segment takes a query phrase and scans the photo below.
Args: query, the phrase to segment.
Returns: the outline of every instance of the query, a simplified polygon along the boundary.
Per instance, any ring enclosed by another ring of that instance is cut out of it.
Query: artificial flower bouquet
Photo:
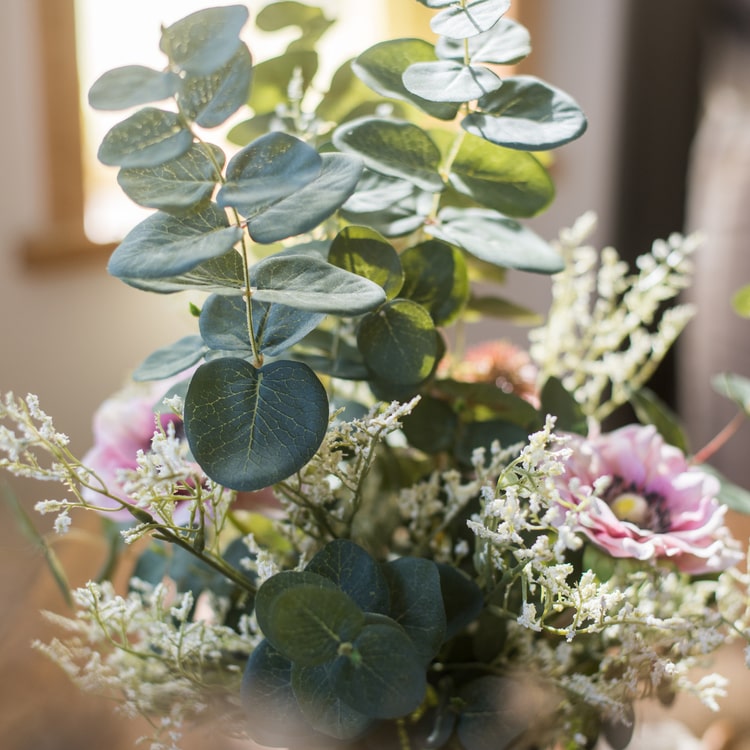
[[[125,542],[138,552],[124,591],[104,577],[68,594],[75,613],[49,616],[60,625],[61,638],[37,646],[62,666],[80,687],[115,697],[125,712],[147,716],[155,728],[154,747],[174,747],[184,727],[210,720],[226,734],[274,747],[480,750],[593,747],[602,736],[616,749],[629,744],[636,701],[650,695],[668,704],[679,690],[692,692],[712,707],[724,688],[720,676],[694,678],[692,670],[731,636],[750,639],[747,577],[737,567],[745,555],[724,525],[727,501],[742,507],[745,497],[702,466],[670,413],[645,386],[693,311],[674,300],[689,283],[696,238],[676,235],[655,243],[631,271],[612,248],[599,253],[585,243],[595,220],[587,214],[550,245],[518,221],[541,212],[554,197],[546,153],[584,133],[587,120],[571,97],[537,78],[503,73],[530,52],[529,32],[507,16],[509,0],[419,0],[432,10],[435,44],[415,38],[382,41],[339,69],[326,89],[317,80],[316,43],[331,23],[319,9],[291,1],[266,5],[253,20],[261,31],[295,28],[299,33],[280,57],[256,63],[239,35],[250,14],[241,4],[203,10],[162,29],[163,71],[132,65],[105,73],[90,90],[92,107],[135,111],[106,134],[99,153],[131,200],[156,211],[132,230],[110,257],[108,272],[130,285],[156,294],[189,293],[185,312],[196,316],[198,332],[153,353],[133,373],[134,382],[102,405],[94,420],[95,446],[79,461],[34,397],[6,396],[0,408],[0,464],[17,475],[61,481],[68,496],[37,503],[39,512],[55,514],[55,533],[65,533],[78,510],[93,510],[117,525],[113,553]],[[508,268],[550,275],[553,300],[545,320],[475,281],[502,283]],[[465,326],[492,315],[531,325],[527,349],[502,341],[464,350]],[[231,159],[207,134],[233,117]],[[742,404],[744,380],[726,376],[722,389]],[[628,404],[640,423],[610,422]]]

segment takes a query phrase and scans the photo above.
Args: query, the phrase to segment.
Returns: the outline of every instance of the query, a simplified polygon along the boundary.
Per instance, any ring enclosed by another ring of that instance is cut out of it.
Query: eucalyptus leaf
[[[435,50],[438,58],[464,62],[467,46],[469,61],[505,65],[515,64],[530,54],[531,50],[530,34],[524,26],[510,19],[501,18],[499,22],[489,30],[466,39],[441,36],[436,43]]]
[[[532,76],[517,76],[505,78],[501,89],[480,99],[478,104],[481,111],[471,113],[462,120],[461,125],[467,131],[493,143],[510,148],[541,151],[559,147],[581,136],[586,130],[587,120],[577,103],[570,95]]]
[[[403,74],[403,84],[410,92],[427,100],[441,102],[470,102],[495,91],[502,86],[502,81],[498,75],[485,66],[463,63],[447,60],[413,63]]]
[[[493,27],[510,8],[510,0],[468,0],[467,2],[453,3],[433,17],[430,24],[432,31],[436,34],[458,39],[468,38],[487,31]]]
[[[548,274],[558,273],[564,268],[562,259],[554,249],[531,230],[516,221],[489,209],[462,209],[447,207],[440,212],[438,222],[426,228],[434,237],[459,247],[483,261],[503,267]]]
[[[478,318],[486,316],[504,319],[517,325],[538,326],[543,323],[543,316],[533,310],[500,297],[488,296],[477,296],[471,295],[465,309],[470,321],[475,314]]]
[[[257,369],[244,360],[226,356],[201,365],[193,376],[186,395],[184,413],[186,435],[193,455],[209,477],[226,487],[243,491],[259,490],[285,479],[308,462],[320,445],[328,425],[328,402],[325,389],[310,368],[299,362],[278,361]]]
[[[750,415],[750,379],[740,375],[731,373],[721,373],[714,376],[711,381],[712,386],[716,392],[735,402],[745,413],[746,415]]]
[[[252,268],[253,297],[260,302],[277,302],[304,310],[349,316],[365,313],[385,302],[385,293],[380,286],[371,281],[308,255],[283,255],[269,257]]]
[[[458,416],[446,400],[434,397],[428,394],[422,394],[419,402],[409,415],[405,416],[402,420],[402,428],[411,446],[430,455],[453,452],[459,426]]]
[[[428,312],[420,304],[404,299],[395,299],[382,306],[377,312],[367,315],[361,322],[357,336],[358,345],[368,368],[377,379],[395,385],[416,385],[430,375],[437,361],[438,349],[434,324]]]
[[[118,183],[131,200],[140,205],[165,211],[177,213],[210,199],[217,183],[221,178],[220,170],[224,164],[225,156],[219,147],[208,144],[194,144],[184,155],[156,167],[121,169],[117,176]]]
[[[363,82],[375,91],[383,96],[405,101],[413,104],[434,117],[444,120],[454,120],[460,105],[452,103],[431,102],[413,94],[404,86],[402,78],[404,71],[411,65],[418,62],[437,61],[434,45],[421,39],[405,38],[378,43],[359,55],[352,63],[352,69]]]
[[[704,463],[699,465],[699,470],[715,477],[719,482],[719,499],[721,503],[732,510],[745,515],[750,515],[750,491],[732,482],[724,475],[712,466]]]
[[[261,353],[265,356],[278,357],[301,340],[324,320],[325,314],[292,307],[278,303],[261,302],[252,298],[253,323],[256,340]]]
[[[334,131],[333,143],[340,150],[356,154],[364,160],[366,166],[376,171],[406,180],[426,191],[439,192],[445,187],[439,171],[441,155],[437,145],[422,128],[410,122],[374,117],[367,117],[345,123]]]
[[[119,166],[125,168],[154,167],[177,158],[184,154],[193,143],[193,135],[185,126],[178,114],[147,106],[114,126],[105,134],[98,151],[98,159],[107,166]]]
[[[255,23],[258,28],[264,31],[277,31],[292,26],[303,27],[321,17],[323,13],[320,8],[289,0],[282,0],[264,6],[257,14]]]
[[[225,66],[207,75],[188,75],[182,80],[178,96],[181,113],[204,128],[212,128],[222,124],[241,107],[246,103],[250,89],[253,75],[252,58],[246,45],[242,43],[236,53]]]
[[[89,105],[95,109],[104,110],[118,110],[167,99],[176,93],[180,84],[180,78],[173,72],[156,70],[139,65],[129,65],[108,71],[98,78],[91,87],[88,94]]]
[[[290,118],[281,117],[275,112],[269,112],[243,121],[232,127],[227,134],[226,137],[229,142],[243,147],[247,145],[251,142],[271,131],[283,131],[293,129],[293,123]]]
[[[162,31],[160,48],[173,63],[191,75],[208,75],[227,64],[232,58],[241,44],[239,35],[249,16],[248,9],[241,4],[200,10],[179,20]]]
[[[404,274],[399,256],[395,249],[382,235],[370,228],[361,226],[347,226],[334,239],[331,245],[328,257],[329,262],[343,269],[373,281],[383,288],[387,299],[393,299],[400,291],[404,280]]]
[[[238,351],[237,357],[252,352],[247,326],[248,316],[244,297],[240,296],[211,295],[203,305],[199,318],[200,337],[207,347],[215,350],[230,351]]]
[[[112,254],[108,266],[109,273],[118,278],[155,279],[171,277],[189,271],[210,258],[216,258],[230,251],[243,235],[239,227],[229,225],[225,213],[213,204],[208,204],[204,209],[184,217],[176,217],[160,212],[149,217],[134,228]]]
[[[282,56],[263,61],[254,65],[252,90],[247,103],[256,114],[272,113],[281,106],[288,104],[290,84],[292,77],[296,76],[301,94],[307,91],[311,84],[318,69],[318,54],[311,50],[286,51]]]
[[[588,435],[588,423],[587,418],[581,407],[572,395],[564,387],[558,378],[549,377],[542,387],[541,393],[540,416],[544,416],[548,414],[555,415],[556,419],[556,428],[565,432],[576,433],[582,435]]]
[[[188,335],[169,345],[158,349],[151,354],[137,367],[132,376],[135,381],[145,381],[165,379],[176,375],[191,367],[201,360],[206,352],[206,348],[200,336]]]
[[[666,442],[677,447],[685,454],[689,453],[689,446],[687,437],[679,422],[678,416],[651,390],[647,388],[642,388],[629,396],[629,400],[639,421],[644,424],[653,424]]]
[[[446,640],[453,638],[472,622],[479,617],[483,609],[484,603],[484,595],[479,585],[460,569],[449,564],[437,562],[437,567],[440,578],[440,583],[446,618]]]
[[[362,173],[362,162],[357,158],[346,154],[326,153],[321,156],[322,165],[319,175],[292,195],[279,200],[250,218],[247,223],[248,233],[258,243],[267,244],[310,231],[336,211],[352,194]]]

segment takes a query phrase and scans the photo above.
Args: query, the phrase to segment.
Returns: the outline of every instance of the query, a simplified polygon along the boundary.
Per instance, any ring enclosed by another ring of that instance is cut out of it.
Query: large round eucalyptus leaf
[[[587,128],[586,117],[574,99],[564,92],[532,76],[518,76],[504,79],[503,88],[479,100],[480,111],[469,114],[461,122],[462,127],[469,132],[496,144],[516,149],[535,150],[545,150],[558,147],[581,136]]]
[[[438,349],[433,321],[426,309],[417,303],[404,299],[395,299],[382,306],[377,312],[371,313],[362,320],[357,335],[357,343],[368,368],[378,380],[397,385],[414,385],[424,380],[432,371],[437,359]]]
[[[402,287],[404,277],[399,256],[393,246],[375,230],[361,226],[347,226],[334,239],[330,248],[328,258],[329,262],[350,272],[369,279],[383,288],[387,299],[393,299]]]
[[[336,211],[352,194],[362,173],[363,166],[360,159],[346,154],[326,153],[321,156],[322,165],[319,175],[293,194],[261,210],[248,220],[247,226],[250,236],[258,243],[267,244],[310,231]]]
[[[305,567],[305,571],[315,573],[331,580],[359,606],[363,611],[387,614],[390,608],[389,587],[381,566],[363,548],[347,539],[337,539],[330,542],[317,553]]]
[[[339,656],[331,667],[330,674],[335,691],[352,708],[371,717],[385,719],[402,717],[414,711],[424,699],[426,684],[425,668],[409,636],[395,624],[367,624],[352,644],[351,653]]]
[[[370,169],[389,175],[402,178],[427,191],[438,192],[445,187],[439,171],[441,155],[437,145],[423,129],[413,123],[377,117],[366,117],[345,123],[334,131],[333,144],[341,150],[359,155]]]
[[[119,110],[169,98],[175,94],[180,84],[180,79],[175,73],[168,71],[161,71],[138,65],[129,65],[108,71],[98,78],[91,87],[88,94],[88,102],[91,107],[101,110]]]
[[[188,118],[204,128],[212,128],[220,125],[246,103],[250,89],[253,74],[252,59],[247,47],[243,42],[233,57],[226,65],[207,75],[188,75],[182,80],[178,96],[181,112]]]
[[[546,242],[535,233],[515,220],[490,209],[469,208],[465,209],[447,207],[440,212],[438,222],[429,226],[427,231],[435,237],[457,246],[481,260],[497,266],[547,274],[557,273],[563,270],[564,264],[559,254]]]
[[[250,491],[262,489],[286,478],[306,464],[320,446],[328,425],[328,402],[325,390],[315,374],[308,366],[298,362],[278,361],[257,369],[244,360],[228,357],[208,362],[200,367],[193,376],[185,400],[184,420],[186,433],[193,456],[211,479],[227,487],[242,491]]]
[[[438,119],[454,120],[460,106],[455,103],[432,102],[412,94],[403,84],[402,75],[409,66],[418,62],[434,61],[438,59],[435,53],[434,46],[428,42],[420,39],[397,39],[376,44],[358,56],[352,63],[352,69],[365,84],[381,95],[409,102]]]
[[[303,666],[315,666],[334,660],[341,646],[354,640],[364,628],[365,615],[348,595],[336,589],[329,589],[303,583],[280,592],[274,599],[265,622],[264,633],[273,646],[294,663]]]
[[[467,266],[463,255],[458,249],[439,240],[430,240],[403,251],[400,257],[405,276],[401,296],[417,302],[428,310],[436,326],[447,326],[456,319],[465,306],[469,298],[470,288]]]
[[[466,136],[452,165],[449,177],[450,184],[459,192],[469,196],[479,203],[513,217],[528,217],[536,215],[550,204],[554,197],[554,185],[548,172],[532,154],[499,146],[471,135]]]
[[[153,352],[137,367],[132,376],[135,381],[147,381],[165,379],[178,374],[199,362],[206,352],[206,347],[200,336],[189,335],[165,347],[160,348]]]
[[[502,87],[502,79],[489,68],[479,65],[470,65],[448,60],[439,60],[433,62],[413,63],[403,74],[404,85],[409,91],[426,99],[441,102],[467,102],[475,100]]]
[[[385,294],[382,288],[374,282],[309,255],[275,255],[263,260],[251,269],[251,280],[254,298],[262,302],[282,303],[303,310],[349,316],[359,315],[370,310],[385,302]]]
[[[257,139],[241,150],[230,161],[227,168],[226,181],[216,198],[219,205],[235,207],[245,216],[252,216],[304,187],[320,174],[322,163],[321,157],[315,149],[294,136],[280,132],[271,132]]]
[[[441,36],[436,43],[435,50],[438,57],[442,59],[456,60],[462,63],[465,59],[467,45],[469,59],[473,62],[483,62],[493,64],[515,64],[530,54],[531,50],[530,34],[526,28],[513,20],[502,18],[497,24],[487,31],[466,39]]]
[[[227,64],[234,55],[241,44],[239,33],[249,17],[248,9],[242,4],[204,9],[193,13],[162,30],[160,48],[174,64],[193,75],[208,75]]]
[[[216,258],[228,252],[242,238],[242,230],[235,226],[229,226],[225,212],[213,204],[209,204],[199,212],[180,217],[159,212],[149,217],[135,227],[115,250],[109,260],[108,272],[117,278],[142,279],[157,279],[178,275],[189,271],[210,258]]]
[[[510,8],[510,0],[468,0],[467,2],[455,3],[438,13],[431,21],[430,25],[433,32],[439,35],[460,39],[468,38],[487,31],[493,27]]]
[[[312,50],[287,51],[281,56],[262,61],[254,66],[253,84],[247,104],[257,113],[274,113],[277,107],[288,104],[290,83],[295,75],[302,94],[308,89],[314,78],[318,68],[318,57],[316,52]]]
[[[105,134],[98,151],[98,158],[104,165],[128,168],[141,167],[154,167],[177,158],[188,151],[193,142],[193,135],[184,125],[178,114],[147,106],[114,126]]]
[[[208,144],[195,144],[182,156],[156,167],[121,169],[117,176],[118,183],[129,198],[139,205],[168,212],[180,212],[210,198],[217,183],[221,178],[220,169],[224,166],[225,155],[218,147]]]

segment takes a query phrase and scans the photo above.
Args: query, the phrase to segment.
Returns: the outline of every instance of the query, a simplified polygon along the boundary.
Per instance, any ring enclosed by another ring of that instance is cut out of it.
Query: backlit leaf
[[[502,81],[493,71],[486,67],[478,65],[471,65],[445,60],[440,60],[432,62],[414,63],[403,74],[403,85],[412,93],[428,100],[442,102],[467,102],[475,100],[500,88]]]
[[[180,84],[180,78],[174,73],[156,70],[138,65],[129,65],[108,71],[98,78],[91,87],[88,94],[88,102],[91,107],[101,110],[118,110],[166,99],[174,95]]]
[[[248,100],[248,104],[256,114],[273,113],[279,105],[287,105],[289,98],[289,86],[293,75],[298,75],[300,88],[302,93],[308,89],[314,78],[318,68],[318,54],[311,50],[298,50],[284,53],[284,55],[259,62],[254,66],[252,90]]]
[[[501,18],[499,22],[489,30],[471,37],[467,40],[441,36],[436,43],[435,51],[439,58],[463,62],[465,58],[465,42],[467,42],[469,59],[473,62],[483,62],[493,64],[515,64],[528,55],[531,51],[530,34],[524,26],[510,19]]]
[[[461,39],[471,37],[491,29],[510,8],[510,0],[469,0],[462,4],[455,3],[438,13],[431,21],[430,26],[434,33],[452,38]]]

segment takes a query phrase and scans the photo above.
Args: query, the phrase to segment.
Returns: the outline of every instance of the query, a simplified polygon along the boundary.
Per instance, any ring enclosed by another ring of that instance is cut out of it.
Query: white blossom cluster
[[[701,242],[699,237],[674,234],[667,239],[654,242],[650,252],[636,258],[636,272],[632,273],[614,248],[608,247],[600,253],[585,243],[595,225],[595,215],[587,213],[570,229],[560,233],[558,248],[565,263],[565,270],[553,277],[551,305],[545,325],[530,332],[530,355],[539,367],[541,383],[551,376],[559,377],[566,389],[574,395],[586,414],[601,421],[647,382],[666,353],[694,313],[693,307],[685,304],[674,305],[662,311],[662,307],[689,285],[693,269],[691,257]]]

